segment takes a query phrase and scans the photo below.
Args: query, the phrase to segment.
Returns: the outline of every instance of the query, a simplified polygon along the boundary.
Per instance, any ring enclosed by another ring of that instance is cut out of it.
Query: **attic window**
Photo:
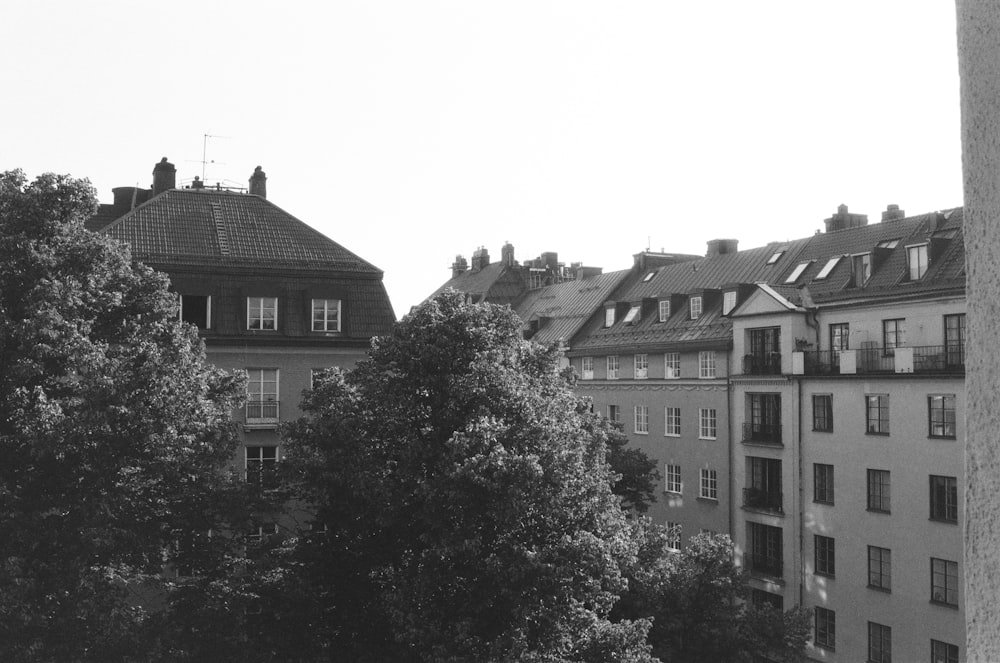
[[[641,305],[633,305],[629,310],[624,320],[624,324],[633,324],[639,320],[639,314],[641,309]]]
[[[805,261],[798,264],[792,272],[786,279],[785,282],[786,284],[793,283],[798,279],[809,265],[812,261]]]
[[[825,265],[815,277],[814,280],[826,279],[839,262],[842,256],[836,256],[829,259]]]
[[[605,311],[605,327],[610,327],[614,325],[615,319],[615,306],[608,306]]]
[[[652,271],[648,273],[647,273],[642,280],[643,284],[644,283],[648,282],[653,279],[657,272],[656,271]]]
[[[658,316],[659,322],[666,322],[670,316],[671,312],[670,299],[665,299],[658,302]]]
[[[780,258],[784,254],[785,250],[781,249],[772,254],[766,262],[766,265],[772,265],[776,263]]]
[[[695,320],[701,316],[702,312],[702,296],[692,296],[689,303],[690,319]]]
[[[920,245],[907,247],[907,257],[909,273],[909,279],[912,281],[918,280],[923,277],[928,268],[928,244],[922,244]]]
[[[885,249],[892,249],[896,247],[899,243],[899,239],[895,239],[889,240],[882,241],[876,244],[876,248]]]
[[[861,287],[871,278],[871,253],[865,253],[852,256],[852,278],[854,287]]]
[[[737,300],[737,291],[726,291],[723,296],[723,305],[722,314],[727,315],[735,308]]]

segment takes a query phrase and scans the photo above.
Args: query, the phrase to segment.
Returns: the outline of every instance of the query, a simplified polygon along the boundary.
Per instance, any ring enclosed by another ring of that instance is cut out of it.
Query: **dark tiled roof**
[[[184,190],[172,189],[164,192],[132,210],[103,229],[107,234],[129,244],[136,258],[156,264],[272,265],[279,267],[310,267],[357,273],[381,274],[379,269],[260,196],[212,190]]]
[[[475,271],[468,270],[450,279],[427,298],[432,299],[449,288],[470,296],[477,302],[485,301],[485,298],[490,297],[490,301],[494,301],[492,296],[500,279],[507,271],[504,264],[500,262],[495,262]],[[517,289],[507,288],[500,294],[511,299],[517,297],[522,289]]]
[[[527,292],[514,306],[514,310],[526,324],[539,319],[540,325],[532,340],[544,344],[550,344],[561,340],[568,342],[624,278],[629,275],[631,270],[620,270],[583,279],[564,282]]]

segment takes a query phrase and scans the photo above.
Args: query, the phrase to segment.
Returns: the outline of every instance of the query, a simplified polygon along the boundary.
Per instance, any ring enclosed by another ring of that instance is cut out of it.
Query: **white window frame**
[[[607,418],[609,421],[620,422],[620,406],[613,404],[607,404]]]
[[[737,292],[734,290],[724,292],[723,297],[723,305],[722,314],[727,315],[736,307],[737,301]]]
[[[666,544],[668,549],[672,551],[679,551],[681,545],[682,525],[677,522],[668,521],[666,524],[667,530]]]
[[[676,494],[682,494],[683,488],[683,484],[680,464],[666,464],[665,468],[665,492]]]
[[[928,248],[928,244],[911,245],[906,247],[907,251],[907,263],[909,280],[913,281],[920,280],[926,273],[929,266]]]
[[[206,325],[201,329],[211,329],[212,327],[211,323],[212,319],[212,297],[209,295],[189,295],[192,297],[197,296],[206,298]],[[183,304],[184,296],[180,294],[178,296],[178,319],[183,320]]]
[[[658,302],[658,322],[665,322],[669,319],[671,312],[671,303],[669,299],[663,299]]]
[[[594,380],[594,358],[591,356],[586,356],[581,358],[581,365],[582,379],[587,380]]]
[[[244,476],[247,483],[255,483],[259,482],[262,487],[266,487],[267,480],[266,475],[268,464],[270,464],[270,472],[274,473],[281,458],[280,445],[245,445],[244,462]],[[252,473],[251,468],[255,462],[256,468]]]
[[[717,471],[709,468],[701,468],[700,473],[700,484],[699,497],[712,500],[718,500],[718,484]]]
[[[325,332],[329,333],[341,331],[341,320],[342,300],[338,299],[312,299],[312,306],[311,329],[315,332]],[[333,327],[330,326],[330,313],[335,312],[335,318]],[[317,318],[317,313],[321,314],[319,321]],[[317,328],[317,322],[322,323]],[[321,308],[317,308],[319,304]]]
[[[632,305],[628,311],[623,321],[623,324],[635,324],[639,322],[641,318],[641,305]]]
[[[606,357],[607,375],[607,379],[611,380],[615,380],[619,379],[620,373],[620,368],[619,357],[616,355],[610,355]]]
[[[668,352],[664,354],[664,377],[667,379],[677,379],[681,377],[681,356],[679,352]]]
[[[268,424],[278,424],[280,412],[280,371],[276,368],[246,368],[247,384],[246,420],[247,425]],[[273,391],[269,388],[273,383]]]
[[[827,278],[842,258],[842,256],[835,256],[830,258],[821,270],[814,278],[814,280],[822,280]]]
[[[699,408],[699,439],[709,440],[713,440],[717,439],[718,426],[717,413],[716,408]]]
[[[666,406],[664,409],[664,435],[668,437],[681,437],[681,411],[679,407]]]
[[[275,331],[278,327],[278,297],[251,297],[247,296],[247,329],[257,331]]]
[[[636,405],[634,408],[634,433],[643,435],[648,434],[648,406],[642,405]]]
[[[711,379],[716,377],[716,351],[699,351],[699,379]]]
[[[643,353],[634,355],[634,379],[648,379],[648,354]]]
[[[790,284],[795,283],[812,261],[802,261],[797,265],[784,282],[786,284]]]
[[[703,312],[703,301],[702,296],[691,296],[689,302],[689,312],[691,320],[695,320],[700,318]]]
[[[781,257],[785,253],[785,249],[775,251],[766,261],[766,265],[772,265],[776,263]]]
[[[614,325],[615,321],[615,306],[609,306],[605,308],[605,318],[604,327],[610,327]]]

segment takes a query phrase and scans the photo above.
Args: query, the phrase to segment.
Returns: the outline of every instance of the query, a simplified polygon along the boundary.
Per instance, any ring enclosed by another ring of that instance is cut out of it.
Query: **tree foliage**
[[[212,511],[221,483],[218,468],[231,457],[236,441],[228,416],[241,390],[238,381],[206,366],[202,346],[195,331],[177,320],[176,299],[168,292],[166,277],[132,261],[126,248],[84,229],[82,222],[96,210],[95,194],[87,181],[49,174],[29,182],[19,170],[0,174],[0,455],[0,659],[6,660],[118,660],[143,655],[142,629],[148,616],[141,599],[157,588],[165,554],[180,532],[218,526],[218,514]]]

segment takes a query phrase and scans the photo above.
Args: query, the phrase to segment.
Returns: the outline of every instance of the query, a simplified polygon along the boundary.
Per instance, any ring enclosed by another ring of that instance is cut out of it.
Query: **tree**
[[[159,574],[175,540],[185,533],[219,526],[220,467],[231,458],[237,441],[228,416],[242,391],[239,381],[207,366],[197,332],[177,319],[176,298],[168,292],[166,277],[130,260],[128,249],[103,236],[88,232],[82,224],[96,209],[95,193],[87,181],[47,173],[29,183],[21,171],[0,173],[0,458],[0,660],[120,660],[145,657],[146,600],[163,589]]]
[[[635,619],[643,617],[653,619],[648,639],[655,656],[672,663],[696,663],[704,661],[748,662],[759,659],[788,663],[804,660],[804,647],[809,634],[809,619],[806,610],[798,608],[783,612],[767,605],[756,605],[750,600],[747,576],[733,563],[733,545],[728,536],[703,534],[692,537],[688,547],[679,552],[668,550],[668,528],[643,521],[634,521],[635,537],[642,542],[634,566],[624,571],[630,586],[615,609],[615,617]]]
[[[297,496],[312,505],[325,533],[299,538],[288,552],[269,604],[282,624],[321,635],[315,651],[303,652],[298,634],[287,644],[306,656],[332,651],[349,660],[452,661],[649,661],[645,619],[611,621],[607,616],[625,586],[619,567],[637,554],[627,519],[611,486],[617,478],[608,462],[610,429],[570,388],[557,369],[556,353],[521,339],[519,320],[506,307],[467,305],[453,291],[420,306],[396,326],[392,334],[373,343],[369,359],[350,372],[329,374],[304,400],[305,417],[286,429],[287,467],[293,468]]]

